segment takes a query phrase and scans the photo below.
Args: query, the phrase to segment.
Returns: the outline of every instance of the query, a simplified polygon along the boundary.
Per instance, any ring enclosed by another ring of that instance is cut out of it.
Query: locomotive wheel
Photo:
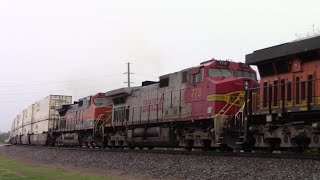
[[[232,152],[233,150],[233,148],[230,148],[230,147],[226,145],[222,145],[222,146],[218,148],[220,152]]]
[[[252,150],[251,148],[243,148],[242,150],[245,152],[249,153],[253,151]]]
[[[203,140],[203,145],[202,149],[201,147],[202,151],[206,151],[210,150],[210,145],[211,141],[209,140]]]
[[[194,142],[193,140],[186,140],[186,147],[184,147],[185,150],[190,151],[192,150]]]
[[[85,141],[82,142],[82,147],[88,148],[86,147],[88,147],[88,143]]]
[[[308,150],[308,147],[311,141],[311,139],[306,137],[305,135],[301,135],[297,137],[294,140],[295,143],[299,145],[298,146],[296,149],[296,153],[303,153],[307,148]]]

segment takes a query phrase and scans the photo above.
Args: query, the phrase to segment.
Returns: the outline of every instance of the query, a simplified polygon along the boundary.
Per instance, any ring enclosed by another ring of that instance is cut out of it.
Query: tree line
[[[0,134],[0,143],[4,143],[7,138],[8,140],[8,138],[10,134],[10,132],[6,132],[8,133],[4,133]]]

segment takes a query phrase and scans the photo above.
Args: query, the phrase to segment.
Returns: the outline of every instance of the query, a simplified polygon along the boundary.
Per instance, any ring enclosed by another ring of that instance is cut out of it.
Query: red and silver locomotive
[[[203,63],[198,66],[162,76],[158,82],[145,81],[141,87],[123,88],[107,92],[105,95],[112,99],[113,107],[112,122],[108,124],[105,131],[109,146],[116,147],[147,147],[151,148],[157,146],[195,148],[226,147],[228,142],[223,139],[234,124],[235,114],[241,109],[244,103],[244,89],[258,86],[255,71],[245,64],[228,61],[221,61],[213,59]],[[232,134],[238,133],[232,144],[239,140],[239,131]]]

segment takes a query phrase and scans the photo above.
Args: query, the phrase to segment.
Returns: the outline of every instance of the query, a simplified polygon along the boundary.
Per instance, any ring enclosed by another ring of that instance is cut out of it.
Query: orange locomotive
[[[246,63],[250,65],[257,65],[261,76],[260,84],[260,88],[256,89],[251,89],[248,94],[249,105],[247,109],[251,136],[254,147],[259,148],[282,149],[297,149],[301,150],[309,147],[320,148],[320,93],[320,75],[319,71],[320,65],[320,36],[292,42],[256,51],[246,56]],[[259,98],[255,98],[254,94],[260,94]]]
[[[98,93],[98,94],[80,99],[79,102],[75,102],[74,104],[64,105],[57,107],[60,115],[60,119],[57,123],[57,127],[54,131],[53,138],[54,136],[56,146],[71,145],[82,145],[93,146],[97,145],[102,146],[103,144],[103,137],[102,133],[104,129],[105,124],[112,120],[110,119],[112,112],[112,104],[110,98],[106,97],[104,93]]]

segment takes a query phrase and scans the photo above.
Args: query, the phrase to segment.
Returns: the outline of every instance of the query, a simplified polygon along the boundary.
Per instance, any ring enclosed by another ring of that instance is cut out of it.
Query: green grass
[[[99,180],[114,179],[101,176],[91,176],[73,172],[69,172],[61,168],[42,167],[38,166],[30,165],[21,161],[10,159],[6,157],[0,156],[0,180]]]
[[[316,148],[312,148],[308,149],[308,150],[304,152],[304,154],[309,155],[319,155],[320,154],[318,149]]]

